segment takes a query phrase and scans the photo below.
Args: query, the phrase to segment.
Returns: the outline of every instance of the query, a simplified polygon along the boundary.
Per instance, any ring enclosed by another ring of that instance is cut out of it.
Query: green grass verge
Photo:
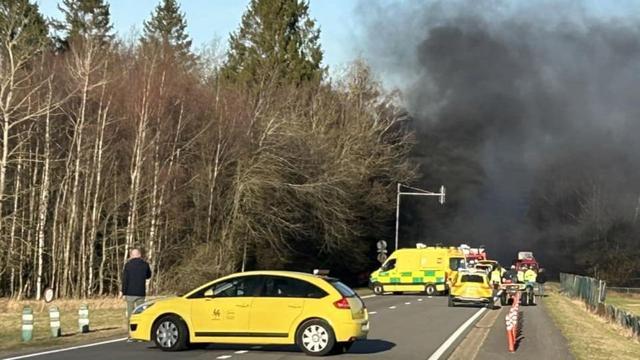
[[[60,309],[62,337],[52,338],[49,322],[48,306],[44,306],[43,302],[27,301],[17,301],[5,299],[0,299],[0,357],[14,353],[33,351],[41,349],[81,344],[113,338],[126,336],[125,305],[123,300],[112,298],[104,298],[83,301],[79,300],[62,300],[53,302]],[[29,305],[33,308],[34,320],[33,339],[29,342],[21,342],[21,321],[22,309],[24,305]],[[90,332],[84,334],[79,332],[77,311],[81,303],[88,304],[90,311]]]
[[[606,360],[610,359],[625,360],[636,360],[640,351],[640,343],[625,336],[623,330],[588,312],[582,302],[568,298],[558,292],[558,286],[553,284],[548,287],[548,296],[544,302],[545,308],[568,341],[571,351],[577,360]]]
[[[636,295],[624,294],[615,292],[607,291],[606,303],[613,305],[617,307],[625,310],[636,315],[640,315],[640,296]]]

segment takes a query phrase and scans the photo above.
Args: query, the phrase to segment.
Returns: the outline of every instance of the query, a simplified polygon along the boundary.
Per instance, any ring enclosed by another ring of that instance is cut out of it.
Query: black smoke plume
[[[410,246],[417,242],[486,245],[491,254],[509,264],[518,250],[533,250],[546,267],[559,271],[575,271],[628,281],[637,276],[640,241],[639,211],[640,199],[640,18],[613,14],[613,9],[589,7],[574,1],[447,1],[431,2],[361,2],[358,8],[366,34],[364,54],[387,83],[401,89],[414,122],[418,140],[415,156],[423,174],[419,185],[435,189],[442,183],[448,187],[448,204],[442,208],[434,201],[411,198],[403,199],[401,223],[401,245]]]

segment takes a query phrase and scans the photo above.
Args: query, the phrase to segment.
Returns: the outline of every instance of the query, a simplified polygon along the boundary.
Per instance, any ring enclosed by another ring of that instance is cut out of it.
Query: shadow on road
[[[262,345],[258,346],[250,345],[224,344],[194,344],[186,351],[207,350],[235,351],[242,350],[249,350],[252,352],[295,352],[302,353],[296,345]],[[373,354],[387,351],[393,348],[396,344],[385,340],[377,339],[368,339],[355,342],[348,353],[357,354]],[[150,344],[149,348],[157,348]]]
[[[359,354],[372,354],[387,351],[393,348],[397,344],[385,340],[377,339],[369,339],[356,342],[352,347],[348,353]]]
[[[514,347],[516,351],[520,347],[521,343],[525,338],[524,334],[523,333],[523,329],[525,321],[525,319],[523,311],[519,311],[518,314],[518,321],[516,331],[516,337]]]
[[[63,333],[59,336],[64,338],[71,337],[75,337],[79,335],[88,334],[94,334],[106,331],[121,329],[121,327],[102,327],[104,328],[90,329],[88,332],[84,333],[77,332]]]

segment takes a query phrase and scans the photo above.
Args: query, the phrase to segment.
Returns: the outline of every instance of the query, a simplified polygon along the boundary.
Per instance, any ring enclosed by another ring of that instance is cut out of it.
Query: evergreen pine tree
[[[62,0],[62,6],[58,6],[59,10],[64,14],[64,22],[56,24],[57,29],[65,32],[65,38],[61,39],[63,45],[68,43],[71,39],[77,38],[94,40],[106,43],[114,37],[111,33],[113,27],[110,20],[110,11],[109,4],[102,0]]]
[[[180,7],[175,0],[162,0],[160,4],[156,7],[149,20],[144,22],[143,36],[141,40],[143,46],[147,47],[151,46],[156,47],[160,47],[163,57],[169,54],[173,54],[179,62],[191,62],[193,59],[193,55],[190,50],[192,42],[189,37],[186,31],[187,24],[183,13],[180,12]]]
[[[27,56],[43,49],[49,44],[50,40],[48,36],[48,26],[46,21],[39,11],[38,4],[32,4],[29,0],[0,0],[0,37],[7,46],[2,46],[3,52],[10,48],[16,57]]]
[[[307,81],[320,81],[325,72],[321,65],[323,55],[319,42],[320,31],[316,27],[315,21],[309,17],[309,6],[307,1],[301,0],[252,0],[247,10],[243,16],[239,30],[231,34],[229,45],[228,57],[223,69],[223,73],[226,78],[242,82],[257,82],[268,73],[276,76],[278,80],[297,84]]]

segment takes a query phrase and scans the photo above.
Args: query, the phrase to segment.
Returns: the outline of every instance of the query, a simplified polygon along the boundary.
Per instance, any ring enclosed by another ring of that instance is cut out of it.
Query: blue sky
[[[375,50],[380,47],[398,52],[393,44],[381,43],[390,40],[382,34],[365,33],[377,28],[377,18],[371,19],[366,10],[375,9],[378,15],[393,17],[399,3],[407,5],[400,14],[406,16],[407,25],[405,30],[412,31],[412,20],[421,16],[420,11],[427,3],[440,1],[423,0],[310,0],[310,13],[312,18],[316,19],[321,31],[321,42],[324,52],[324,64],[330,66],[330,73],[340,73],[344,66],[359,56],[368,60],[383,82],[392,87],[400,86],[407,79],[401,78],[394,80],[394,70],[381,60]],[[229,33],[237,29],[249,0],[178,0],[187,19],[189,33],[196,48],[215,39],[220,42],[220,51],[226,49]],[[492,6],[509,4],[517,8],[517,4],[532,6],[532,9],[540,8],[545,11],[554,4],[560,3],[586,6],[591,15],[615,18],[640,17],[640,0],[498,0],[442,0],[441,3],[465,4],[476,3]],[[160,0],[108,0],[111,6],[112,22],[117,33],[122,37],[126,37],[136,30],[141,31],[144,20],[148,19]],[[61,18],[57,7],[58,0],[36,0],[45,16]],[[414,44],[424,35],[409,33],[404,36],[405,41]],[[413,53],[407,53],[400,67],[407,67],[413,57]],[[396,29],[388,29],[384,31],[394,33]],[[409,49],[412,45],[403,47]]]
[[[356,22],[354,15],[356,1],[342,0],[310,0],[310,15],[316,19],[321,29],[321,41],[325,56],[325,63],[331,67],[341,67],[358,56],[360,50],[354,47],[356,28]],[[226,48],[229,33],[237,29],[242,15],[250,0],[179,0],[182,10],[186,15],[188,30],[193,40],[193,44],[197,47],[218,37]],[[125,37],[134,29],[141,31],[143,21],[147,19],[160,0],[109,0],[114,28],[120,35]],[[48,17],[61,18],[57,7],[58,0],[36,0],[43,14]]]

